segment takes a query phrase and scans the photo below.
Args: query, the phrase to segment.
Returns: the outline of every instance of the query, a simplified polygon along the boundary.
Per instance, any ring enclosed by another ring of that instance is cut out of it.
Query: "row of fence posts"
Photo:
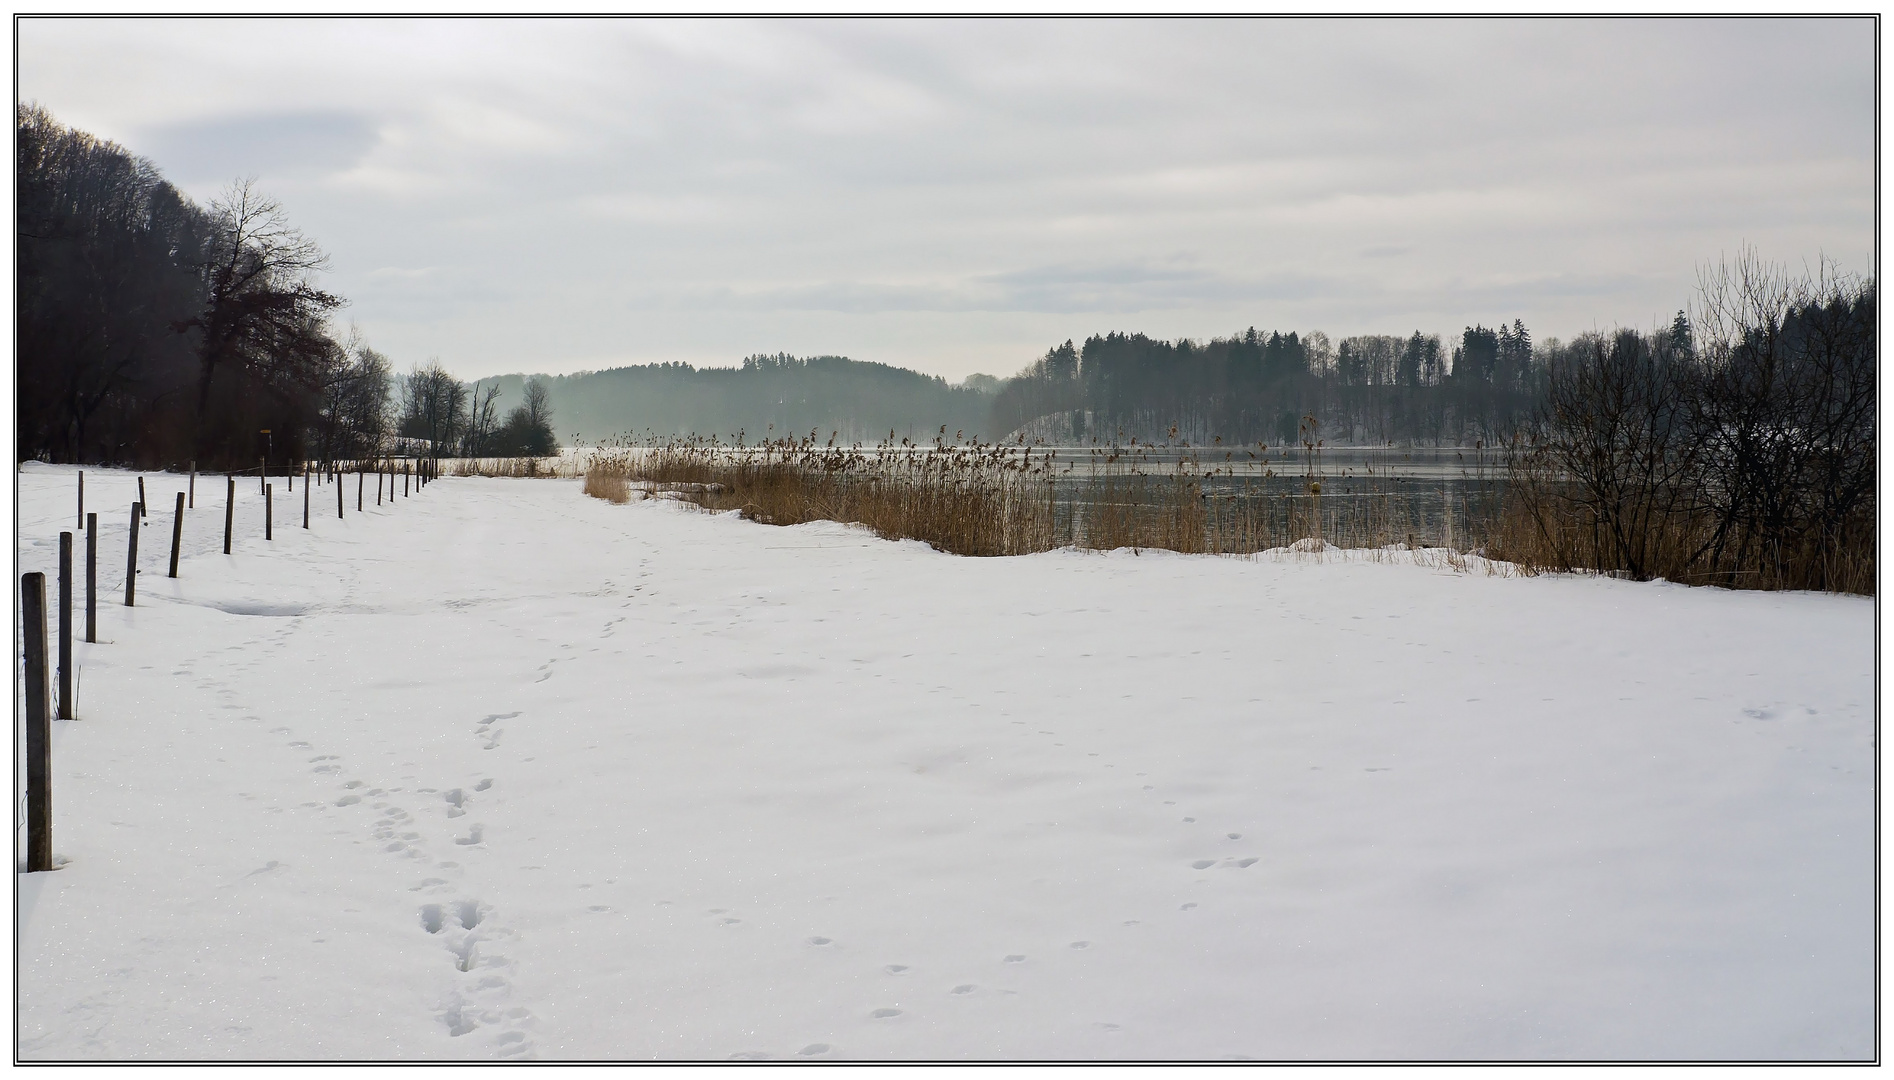
[[[44,572],[23,573],[21,580],[26,714],[25,718],[27,850],[27,872],[53,870],[51,810],[50,725],[55,709],[59,720],[75,720],[72,607],[73,533],[64,530],[59,535],[56,705],[49,670],[46,583]],[[97,643],[96,597],[98,516],[84,509],[84,471],[78,471],[78,526],[85,534],[85,642]],[[139,500],[131,509],[124,606],[135,607],[138,542],[141,523],[147,516],[144,476],[138,478]],[[190,463],[187,492],[177,492],[167,577],[178,578],[183,522],[187,507],[194,508],[195,462]],[[438,465],[426,459],[401,465],[402,495],[407,497],[411,480],[415,491],[438,475]],[[232,552],[236,475],[227,474],[223,553]],[[259,478],[265,501],[265,540],[273,540],[273,490],[260,463]],[[303,465],[305,498],[303,528],[309,528],[309,490],[325,471]],[[392,506],[395,472],[391,461],[377,471],[377,506],[382,505],[382,484],[385,476]],[[338,519],[344,512],[342,479],[347,471],[330,462],[326,471],[337,490]],[[366,470],[358,467],[358,512],[362,510]],[[294,491],[294,474],[285,468],[289,491]]]

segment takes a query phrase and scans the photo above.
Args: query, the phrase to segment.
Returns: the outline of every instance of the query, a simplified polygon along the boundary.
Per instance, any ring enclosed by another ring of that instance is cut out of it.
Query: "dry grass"
[[[602,470],[588,469],[585,474],[583,491],[586,495],[617,504],[628,503],[631,493],[629,481],[623,476]]]

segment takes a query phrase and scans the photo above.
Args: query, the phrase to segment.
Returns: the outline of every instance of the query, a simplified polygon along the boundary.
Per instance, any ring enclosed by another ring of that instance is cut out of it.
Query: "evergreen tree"
[[[1694,357],[1695,351],[1692,327],[1684,311],[1679,309],[1670,327],[1668,335],[1668,343],[1674,355],[1686,359]]]

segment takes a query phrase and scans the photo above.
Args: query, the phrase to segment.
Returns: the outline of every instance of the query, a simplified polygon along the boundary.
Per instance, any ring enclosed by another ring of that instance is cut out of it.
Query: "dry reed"
[[[551,456],[547,457],[479,457],[454,459],[446,468],[450,475],[465,477],[549,478],[574,478],[581,475],[585,467],[584,459],[574,456]]]
[[[585,474],[583,491],[586,495],[617,504],[623,504],[630,500],[630,485],[625,477],[602,470],[588,469]]]
[[[944,429],[931,445],[889,439],[874,447],[841,446],[809,437],[735,446],[710,439],[672,439],[653,446],[622,446],[595,451],[586,463],[588,492],[595,478],[618,477],[648,493],[678,499],[712,510],[736,510],[750,520],[782,526],[823,519],[859,523],[887,538],[919,539],[941,550],[966,555],[1023,554],[1068,546],[1091,550],[1142,549],[1241,555],[1288,550],[1299,541],[1313,541],[1318,556],[1333,545],[1364,550],[1398,546],[1441,550],[1451,536],[1480,537],[1480,498],[1446,506],[1441,520],[1418,512],[1398,481],[1368,473],[1323,476],[1317,439],[1307,442],[1303,475],[1283,494],[1284,479],[1260,464],[1264,448],[1221,451],[1224,461],[1206,463],[1204,452],[1170,447],[1099,445],[1080,460],[1061,460],[1055,450],[948,440]]]

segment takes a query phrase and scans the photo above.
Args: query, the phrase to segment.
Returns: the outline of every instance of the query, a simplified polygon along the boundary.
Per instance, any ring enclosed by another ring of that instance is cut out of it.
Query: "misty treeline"
[[[844,443],[874,443],[894,432],[901,437],[932,437],[940,426],[972,436],[984,433],[991,397],[972,388],[951,386],[938,376],[837,356],[798,357],[781,353],[748,356],[739,368],[697,368],[685,363],[662,363],[544,378],[559,412],[561,428],[592,444],[621,436],[640,438],[700,435],[755,441],[817,432],[823,441],[833,435]],[[500,382],[509,389],[521,377],[508,376]]]
[[[1545,371],[1562,347],[1555,339],[1535,349],[1529,330],[1516,319],[1511,327],[1470,327],[1449,347],[1436,335],[1363,335],[1333,343],[1325,333],[1247,332],[1206,342],[1157,340],[1138,333],[1112,333],[1054,347],[1001,388],[991,408],[996,431],[1056,443],[1125,440],[1293,444],[1310,416],[1329,443],[1458,445],[1510,435],[1530,415],[1543,390]]]
[[[291,224],[280,206],[243,179],[204,208],[167,183],[153,163],[107,141],[62,125],[46,109],[27,103],[16,110],[16,448],[19,458],[162,467],[194,461],[203,469],[250,468],[269,450],[274,464],[361,459],[393,452],[545,453],[555,446],[543,384],[502,418],[494,397],[459,385],[433,362],[403,377],[354,330],[339,331],[332,318],[347,302],[315,283],[328,261],[318,245]],[[397,444],[400,436],[437,442]]]

